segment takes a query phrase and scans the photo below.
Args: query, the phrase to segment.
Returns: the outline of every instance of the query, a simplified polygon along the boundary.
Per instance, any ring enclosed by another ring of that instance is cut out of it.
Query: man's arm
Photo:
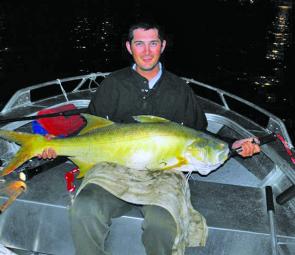
[[[186,116],[193,116],[191,120],[187,120],[188,126],[191,126],[197,130],[201,130],[228,143],[231,149],[236,149],[241,148],[238,150],[238,154],[243,157],[249,157],[261,151],[259,144],[259,140],[255,137],[251,137],[243,139],[237,140],[227,137],[221,136],[217,134],[212,133],[206,130],[208,123],[205,114],[202,109],[195,94],[191,88],[189,93],[188,91],[186,110]]]

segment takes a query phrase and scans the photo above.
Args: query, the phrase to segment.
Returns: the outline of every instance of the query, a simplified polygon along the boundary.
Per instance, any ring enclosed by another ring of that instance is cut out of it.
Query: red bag
[[[68,136],[76,132],[84,126],[84,119],[79,115],[73,115],[71,116],[62,116],[47,118],[42,118],[37,120],[37,121],[42,127],[44,129],[50,134],[57,136]],[[51,114],[54,113],[63,112],[65,111],[77,109],[75,105],[73,104],[67,104],[69,105],[64,105],[59,107],[48,109],[46,109],[39,111],[37,115]]]

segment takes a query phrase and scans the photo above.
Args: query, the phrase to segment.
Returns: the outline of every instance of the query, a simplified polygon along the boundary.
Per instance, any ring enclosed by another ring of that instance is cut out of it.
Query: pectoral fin
[[[160,170],[170,170],[175,168],[179,168],[180,167],[188,164],[188,162],[186,158],[182,157],[177,157],[177,162],[175,164],[168,166],[165,167]]]
[[[91,163],[89,163],[87,162],[77,158],[70,157],[70,159],[74,164],[78,166],[80,172],[78,176],[77,177],[78,179],[84,177],[85,173],[89,170],[95,165]]]

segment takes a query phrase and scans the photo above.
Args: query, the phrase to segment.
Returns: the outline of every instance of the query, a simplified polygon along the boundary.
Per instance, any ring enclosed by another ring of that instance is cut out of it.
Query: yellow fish
[[[139,170],[165,170],[174,169],[182,171],[196,171],[204,175],[219,167],[229,156],[229,151],[228,144],[218,139],[203,132],[192,129],[160,117],[143,115],[134,117],[137,123],[122,124],[116,123],[106,119],[83,113],[83,117],[87,120],[87,124],[77,136],[65,138],[57,138],[50,140],[41,135],[4,130],[0,130],[0,137],[6,140],[14,142],[22,146],[8,165],[3,170],[0,174],[2,176],[9,174],[28,160],[39,154],[46,148],[51,147],[56,151],[57,155],[66,156],[75,164],[79,167],[80,171],[79,177],[83,177],[86,172],[96,164],[100,162],[111,162]]]

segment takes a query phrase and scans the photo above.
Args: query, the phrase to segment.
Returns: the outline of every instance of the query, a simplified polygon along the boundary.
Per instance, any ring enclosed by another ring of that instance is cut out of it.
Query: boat
[[[274,134],[275,139],[261,146],[262,152],[249,158],[232,157],[220,168],[206,176],[193,173],[189,178],[192,205],[206,218],[209,229],[209,236],[205,247],[187,248],[185,255],[199,254],[206,255],[264,255],[275,254],[286,255],[295,254],[295,201],[294,197],[295,167],[292,157],[294,147],[283,121],[274,115],[251,102],[216,87],[191,79],[183,77],[187,84],[193,88],[205,112],[210,132],[238,139],[253,136],[262,137]],[[74,254],[74,247],[70,232],[68,210],[74,192],[68,190],[64,176],[76,166],[64,157],[60,160],[48,161],[33,159],[20,168],[19,173],[25,169],[42,167],[43,171],[26,181],[27,189],[15,202],[0,215],[0,245],[18,254],[48,254],[65,255]],[[18,90],[10,99],[0,113],[1,129],[32,132],[32,119],[42,110],[72,104],[78,109],[86,108],[92,95],[108,73],[97,72],[85,75],[55,80],[31,86]],[[114,255],[144,255],[145,251],[141,241],[141,229],[142,217],[139,211],[135,209],[124,216],[114,219],[106,247]],[[2,164],[6,165],[20,147],[15,144],[0,140],[0,147]],[[5,185],[9,178],[16,178],[16,174],[1,180],[0,185]],[[2,192],[0,196],[0,203],[7,201],[8,197]],[[74,183],[77,188],[81,181],[75,179]]]

